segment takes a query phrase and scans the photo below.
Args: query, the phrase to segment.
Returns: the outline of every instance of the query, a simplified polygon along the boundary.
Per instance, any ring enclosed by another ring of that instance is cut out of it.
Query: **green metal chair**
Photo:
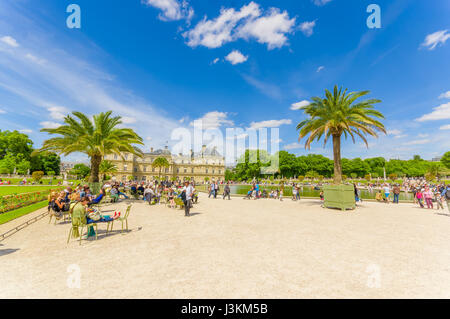
[[[96,228],[95,229],[95,238],[97,241],[98,237],[98,228],[97,223],[90,223],[92,224],[88,224],[74,225],[72,224],[70,229],[68,238],[67,243],[68,244],[72,235],[76,233],[76,231],[79,231],[81,227],[81,232],[79,232],[79,245],[81,245],[82,236],[84,228],[86,228],[87,233],[89,232],[89,228],[92,227]]]
[[[114,221],[121,221],[122,227],[121,233],[123,233],[124,227],[124,221],[126,226],[126,230],[128,233],[128,217],[130,213],[132,205],[128,205],[126,210],[125,214],[117,219],[107,223],[107,232],[113,230]],[[111,225],[110,229],[109,230],[109,225]]]

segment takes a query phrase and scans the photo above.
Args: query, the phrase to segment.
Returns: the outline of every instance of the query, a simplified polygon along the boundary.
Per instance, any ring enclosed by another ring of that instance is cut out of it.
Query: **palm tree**
[[[155,159],[152,164],[153,167],[159,168],[159,179],[161,178],[161,174],[162,168],[166,168],[170,166],[169,162],[168,161],[165,157],[159,157]]]
[[[305,144],[305,148],[310,149],[311,143],[315,140],[319,141],[324,136],[324,147],[331,135],[333,142],[334,168],[334,184],[340,184],[342,180],[341,151],[341,136],[350,136],[355,144],[355,136],[359,136],[365,143],[368,148],[367,135],[378,137],[377,131],[386,133],[384,126],[378,119],[384,119],[383,114],[375,109],[373,105],[382,101],[375,98],[356,103],[354,103],[357,99],[368,94],[370,91],[355,92],[347,93],[347,89],[342,92],[342,88],[335,86],[333,93],[325,89],[325,98],[315,97],[312,98],[313,102],[306,106],[300,108],[310,117],[302,121],[296,126],[299,131],[299,141],[309,134]]]
[[[91,162],[91,172],[89,182],[94,183],[99,182],[99,170],[100,164],[105,155],[114,154],[121,156],[124,152],[133,154],[142,157],[142,151],[132,144],[144,144],[142,138],[130,128],[118,128],[117,126],[122,123],[120,116],[111,116],[112,111],[110,111],[93,116],[93,122],[87,116],[80,112],[72,112],[73,116],[67,115],[64,119],[65,124],[55,128],[47,128],[41,129],[41,132],[60,135],[59,137],[50,138],[44,142],[42,148],[34,152],[36,153],[53,151],[59,154],[68,155],[75,152],[80,152],[88,155]]]
[[[110,174],[115,173],[117,172],[117,168],[111,161],[107,160],[103,160],[100,165],[99,167],[99,171],[103,176],[103,180],[105,180],[106,176],[106,174]]]

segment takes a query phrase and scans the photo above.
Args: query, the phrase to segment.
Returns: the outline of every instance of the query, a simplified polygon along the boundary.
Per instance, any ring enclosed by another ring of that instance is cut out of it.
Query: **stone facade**
[[[217,181],[224,180],[225,172],[225,158],[219,154],[216,149],[207,149],[205,145],[200,152],[196,153],[191,152],[191,155],[172,155],[167,146],[163,149],[159,149],[154,152],[152,148],[149,153],[144,153],[143,159],[132,154],[123,154],[123,158],[117,155],[109,155],[104,158],[114,163],[119,171],[111,177],[117,181],[128,181],[131,175],[133,180],[141,182],[146,182],[154,180],[160,176],[160,180],[192,180],[198,183],[204,182],[206,178]],[[169,163],[169,167],[160,169],[151,165],[158,157],[165,157]]]

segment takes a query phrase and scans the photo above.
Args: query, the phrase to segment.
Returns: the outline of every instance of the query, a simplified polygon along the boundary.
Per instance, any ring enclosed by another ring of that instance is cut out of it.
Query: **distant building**
[[[442,158],[442,156],[440,156],[438,157],[433,158],[432,157],[431,162],[440,162]]]
[[[105,159],[114,163],[118,169],[117,173],[113,174],[112,178],[118,181],[127,181],[131,175],[133,180],[142,182],[146,182],[154,180],[159,177],[159,168],[151,166],[156,158],[161,157],[166,158],[170,165],[166,168],[162,168],[161,173],[161,180],[189,180],[197,182],[204,182],[206,179],[219,181],[224,180],[225,172],[225,159],[215,148],[209,149],[204,145],[200,151],[195,153],[191,151],[191,155],[185,155],[181,154],[175,155],[171,154],[167,146],[163,149],[159,149],[155,151],[151,148],[150,152],[144,154],[143,158],[125,152],[122,157],[115,154],[106,155]]]

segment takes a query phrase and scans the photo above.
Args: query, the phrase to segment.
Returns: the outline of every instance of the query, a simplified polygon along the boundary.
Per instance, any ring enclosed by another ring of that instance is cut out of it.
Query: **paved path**
[[[102,232],[98,241],[84,241],[80,247],[77,241],[66,242],[69,224],[49,225],[47,217],[0,243],[0,298],[7,298],[278,298],[418,298],[450,298],[450,216],[447,211],[423,210],[408,204],[397,205],[366,202],[354,212],[323,209],[316,200],[304,200],[300,202],[267,200],[252,201],[234,198],[230,201],[208,199],[201,193],[200,203],[193,209],[193,216],[185,219],[183,211],[138,203],[134,204],[130,217],[130,232],[124,235],[116,232],[108,237],[103,236],[104,225],[100,226]],[[29,218],[37,212],[0,226],[0,233]],[[81,288],[69,288],[76,273],[79,268]],[[124,211],[125,202],[110,207]]]

